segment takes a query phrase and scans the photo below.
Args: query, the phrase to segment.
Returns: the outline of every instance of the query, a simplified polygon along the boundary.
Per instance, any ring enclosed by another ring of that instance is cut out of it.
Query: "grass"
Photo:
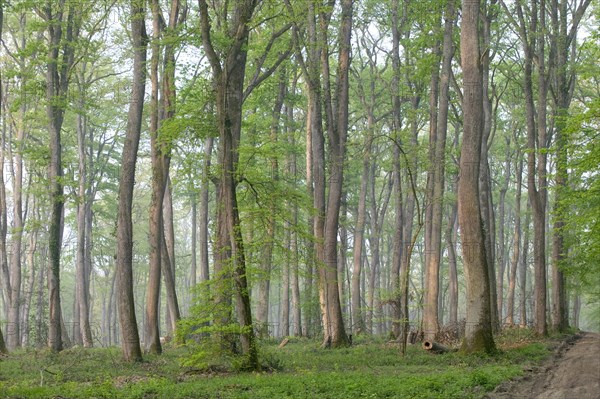
[[[16,352],[0,360],[0,397],[5,398],[445,398],[479,398],[503,381],[522,374],[523,369],[541,361],[550,353],[545,343],[528,340],[519,344],[509,337],[501,347],[508,347],[495,356],[466,356],[459,353],[432,355],[417,347],[410,347],[405,357],[401,357],[396,346],[371,339],[359,339],[352,348],[333,350],[319,350],[319,342],[302,339],[293,339],[281,350],[275,342],[261,342],[261,354],[264,363],[273,366],[269,372],[239,373],[225,371],[221,368],[198,369],[181,366],[181,359],[189,356],[189,348],[169,348],[160,356],[146,356],[144,362],[137,364],[122,363],[119,348],[69,349],[57,354],[31,350]]]

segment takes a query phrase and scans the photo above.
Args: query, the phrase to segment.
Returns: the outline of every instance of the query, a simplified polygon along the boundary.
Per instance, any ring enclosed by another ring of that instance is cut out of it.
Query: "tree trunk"
[[[443,42],[441,74],[439,78],[439,106],[437,112],[435,132],[435,136],[429,138],[434,142],[429,145],[433,152],[431,169],[432,191],[429,205],[431,209],[431,216],[428,247],[426,251],[426,277],[424,309],[424,325],[425,339],[433,341],[439,329],[439,312],[438,305],[441,255],[442,223],[445,169],[445,154],[448,123],[449,95],[449,86],[451,70],[451,64],[454,53],[453,32],[455,13],[454,0],[449,0],[444,13],[444,38]],[[437,75],[437,70],[433,73]]]
[[[160,85],[158,67],[159,67],[161,30],[158,0],[152,0],[151,4],[153,24],[153,33],[151,45],[152,53],[150,65],[151,94],[150,105],[150,124],[152,183],[151,200],[149,214],[149,272],[146,293],[145,322],[145,332],[144,343],[148,352],[158,354],[162,352],[159,327],[159,305],[161,273],[163,241],[164,237],[163,205],[168,169],[167,154],[163,153],[164,148],[159,137],[160,112],[161,104],[159,104],[159,89]]]
[[[48,175],[50,183],[50,200],[52,207],[49,229],[49,251],[50,267],[48,275],[49,299],[49,329],[48,342],[52,351],[57,352],[63,349],[61,324],[62,320],[60,296],[60,260],[62,237],[62,222],[64,201],[61,137],[61,131],[64,118],[65,104],[69,82],[69,71],[74,62],[74,48],[72,44],[78,33],[78,28],[75,24],[76,4],[67,5],[67,16],[64,20],[65,5],[61,3],[56,11],[51,7],[46,7],[44,17],[48,23],[48,36],[49,44],[46,75],[46,97],[48,102],[46,109],[50,142],[50,161],[48,171]]]
[[[117,276],[117,301],[119,312],[122,352],[125,361],[142,361],[142,356],[136,319],[134,302],[132,265],[133,261],[133,241],[132,208],[135,168],[141,128],[146,76],[145,70],[147,39],[144,18],[144,2],[140,0],[131,0],[131,33],[134,51],[134,58],[132,92],[128,118],[126,138],[121,161],[121,174],[119,186],[119,206],[117,226],[117,260],[116,264]]]
[[[515,292],[517,277],[517,271],[520,258],[521,236],[521,207],[523,161],[521,158],[521,152],[517,142],[517,148],[516,159],[519,159],[516,174],[516,190],[515,205],[513,247],[513,251],[510,268],[510,275],[507,299],[507,305],[506,324],[511,328],[514,324],[514,314]]]
[[[214,137],[207,137],[204,142],[204,153],[202,173],[202,185],[200,194],[199,215],[199,242],[200,262],[199,266],[200,270],[200,282],[205,282],[209,280],[209,250],[208,246],[209,238],[209,179]]]
[[[370,132],[366,139],[365,148],[363,156],[363,166],[360,183],[356,224],[355,226],[353,255],[352,266],[353,264],[351,296],[352,294],[352,332],[357,336],[366,332],[366,326],[364,321],[361,303],[361,292],[360,288],[363,258],[364,232],[365,230],[367,187],[369,177],[372,140],[372,135]]]
[[[448,309],[449,313],[448,322],[450,326],[455,326],[458,322],[458,304],[459,288],[456,247],[457,237],[457,221],[458,205],[455,201],[451,206],[451,211],[449,215],[445,236],[448,253],[448,264],[449,268],[448,275],[449,285],[448,289],[449,293]],[[459,182],[455,180],[453,192],[456,192],[456,187]]]
[[[481,55],[483,102],[483,127],[481,151],[480,187],[480,203],[485,240],[488,274],[490,282],[490,295],[492,328],[494,333],[500,332],[500,325],[498,313],[496,273],[495,269],[496,255],[495,251],[496,239],[496,232],[491,175],[489,161],[489,149],[491,145],[489,141],[492,137],[493,120],[492,103],[490,88],[490,75],[491,51],[487,50],[491,45],[491,23],[495,10],[484,2],[481,7],[483,15],[482,36],[482,44],[486,50]]]
[[[479,42],[480,36],[478,26],[480,7],[479,0],[463,1],[463,17],[461,29],[461,60],[464,90],[463,97],[464,132],[460,162],[460,177],[458,189],[458,215],[461,232],[467,298],[467,312],[465,336],[462,347],[466,353],[482,351],[490,353],[496,351],[492,333],[490,285],[485,244],[485,233],[482,227],[479,187],[480,162],[483,127],[483,97]]]
[[[77,217],[77,245],[76,268],[76,303],[78,304],[79,318],[78,322],[79,326],[79,336],[84,347],[89,348],[93,346],[92,336],[89,316],[90,312],[89,307],[89,285],[87,275],[87,247],[90,243],[86,240],[87,236],[87,230],[93,227],[87,224],[87,210],[90,205],[88,195],[87,184],[88,184],[86,163],[87,159],[86,150],[87,118],[83,113],[83,109],[86,101],[84,89],[80,87],[80,113],[77,117],[77,127],[79,174],[78,198]],[[85,74],[85,67],[84,67],[82,74]]]
[[[510,178],[511,164],[510,138],[506,138],[506,156],[504,164],[504,176],[502,185],[500,189],[498,204],[499,208],[498,247],[498,263],[497,286],[497,311],[500,321],[505,320],[503,317],[504,295],[504,277],[507,263],[506,258],[505,230],[506,198]]]
[[[215,274],[221,285],[216,295],[218,303],[226,303],[227,290],[223,291],[232,277],[237,305],[238,322],[242,328],[241,339],[242,352],[247,356],[247,367],[253,370],[259,367],[252,320],[249,291],[246,276],[245,256],[238,209],[236,188],[238,177],[239,146],[241,137],[242,109],[244,94],[244,83],[250,22],[257,3],[251,0],[236,2],[232,14],[235,18],[227,33],[231,39],[229,45],[224,51],[223,59],[219,57],[213,46],[207,1],[199,0],[200,17],[203,45],[211,66],[214,82],[216,86],[217,122],[219,133],[219,164],[220,168],[217,195],[219,205],[217,213],[217,235],[215,253]]]
[[[172,189],[172,182],[168,173],[167,178],[165,196],[163,203],[163,218],[164,226],[163,249],[164,253],[161,252],[161,255],[165,280],[165,285],[167,293],[167,306],[169,317],[166,319],[167,323],[167,332],[174,335],[177,323],[181,318],[178,297],[177,299],[176,280],[175,234]],[[167,276],[166,271],[170,271]]]
[[[530,215],[531,209],[530,203],[528,202],[526,217],[524,226],[523,241],[523,247],[521,260],[520,275],[520,327],[524,328],[528,326],[527,317],[527,301],[528,297],[527,292],[527,281],[529,256],[530,236],[530,229],[531,219]]]
[[[1,71],[0,72],[0,112],[4,120],[3,93],[3,87]],[[0,2],[0,40],[2,40],[3,24],[3,19],[4,15],[3,12],[4,6],[3,2]],[[8,353],[7,349],[1,329],[0,330],[0,353]],[[4,163],[4,123],[1,130],[3,130],[2,137],[2,148],[0,148],[0,162]],[[5,195],[1,195],[0,199],[2,202],[0,205],[1,218],[4,219],[5,215]],[[2,252],[1,250],[0,257],[4,257],[5,244]],[[3,180],[0,184],[2,185],[1,191],[4,192],[4,184]],[[3,177],[3,165],[0,167],[0,171]],[[5,242],[5,234],[0,239]],[[7,276],[3,276],[3,280]],[[0,227],[3,231],[3,226]]]

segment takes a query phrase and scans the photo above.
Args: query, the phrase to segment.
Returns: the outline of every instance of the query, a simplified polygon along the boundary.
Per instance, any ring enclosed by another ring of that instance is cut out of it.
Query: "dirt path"
[[[488,399],[527,399],[531,398],[542,399],[600,399],[600,335],[593,333],[582,333],[564,342],[556,349],[552,359],[540,367],[530,370],[525,376],[518,380],[508,382],[499,386],[494,392],[484,396]]]

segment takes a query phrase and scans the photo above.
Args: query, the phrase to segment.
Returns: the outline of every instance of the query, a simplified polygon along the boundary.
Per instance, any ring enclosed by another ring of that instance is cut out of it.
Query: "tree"
[[[133,78],[130,107],[128,115],[126,137],[121,160],[121,171],[119,185],[119,205],[117,225],[117,253],[116,266],[118,293],[117,301],[119,313],[121,336],[121,344],[123,356],[126,361],[141,361],[142,357],[134,305],[133,280],[132,264],[133,260],[133,239],[132,208],[135,171],[141,129],[142,115],[144,101],[146,74],[145,69],[147,44],[148,40],[145,27],[145,12],[143,0],[132,0],[130,4],[131,14],[131,35],[134,54]]]
[[[229,286],[233,277],[233,288],[237,302],[238,321],[241,328],[241,343],[243,352],[247,357],[247,366],[250,370],[259,368],[258,357],[253,328],[243,242],[236,190],[238,179],[239,146],[241,137],[242,107],[244,99],[244,83],[251,18],[258,4],[257,0],[244,0],[235,3],[232,10],[222,10],[223,14],[218,15],[219,20],[228,21],[226,32],[229,42],[224,48],[218,48],[212,38],[217,32],[212,28],[207,1],[199,0],[200,22],[203,49],[207,56],[211,66],[213,80],[216,90],[216,102],[217,124],[219,135],[219,148],[218,153],[219,173],[217,187],[217,232],[215,254],[215,278],[217,282],[215,295],[217,304],[227,303],[231,294]],[[215,322],[219,323],[227,322],[229,315],[220,315]]]
[[[50,184],[50,200],[52,204],[52,212],[50,220],[49,239],[50,268],[49,273],[49,302],[50,316],[49,345],[53,351],[61,351],[63,347],[61,325],[62,321],[60,297],[60,258],[62,239],[62,217],[64,202],[64,194],[62,178],[63,174],[61,139],[61,132],[66,106],[66,98],[69,84],[70,70],[74,62],[74,40],[78,37],[81,11],[77,4],[71,2],[67,4],[62,0],[55,6],[50,0],[38,11],[47,23],[48,39],[48,53],[46,73],[46,107],[50,140],[50,162],[48,173]]]
[[[0,0],[0,40],[2,40],[3,27],[4,21],[4,1]],[[7,353],[7,350],[2,332],[0,328],[0,353]],[[3,110],[2,98],[3,100],[2,86],[3,88],[2,79],[2,75],[0,70],[0,114]],[[0,167],[0,171],[3,171],[3,167]],[[6,276],[1,276],[4,278]],[[2,161],[4,159],[0,159]],[[3,150],[2,151],[3,154]]]
[[[431,110],[438,113],[437,118],[433,118],[436,123],[436,127],[431,126],[430,133],[431,169],[428,175],[432,186],[430,202],[431,212],[430,230],[425,233],[429,239],[425,241],[427,246],[426,255],[426,279],[424,307],[424,322],[425,339],[434,340],[439,328],[438,304],[439,288],[439,274],[441,258],[442,220],[445,168],[445,158],[449,103],[449,91],[451,64],[454,53],[453,32],[455,13],[453,0],[449,0],[446,5],[446,9],[444,13],[444,29],[442,53],[442,66],[439,81],[439,108]],[[434,72],[437,76],[438,71],[436,67]]]
[[[492,332],[490,302],[490,284],[481,216],[479,190],[480,159],[483,129],[483,98],[481,61],[479,44],[480,36],[478,25],[480,6],[479,0],[465,0],[462,7],[461,40],[460,46],[463,75],[463,120],[464,131],[460,162],[460,178],[458,188],[458,216],[461,234],[461,241],[467,291],[467,311],[465,335],[461,349],[466,352],[484,351],[490,353],[496,351]]]

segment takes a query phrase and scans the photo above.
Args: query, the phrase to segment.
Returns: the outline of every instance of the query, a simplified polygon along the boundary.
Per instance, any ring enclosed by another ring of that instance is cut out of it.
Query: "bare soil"
[[[528,370],[524,376],[518,379],[507,382],[498,386],[494,392],[487,394],[484,398],[491,399],[600,399],[600,334],[590,333],[580,333],[563,341],[555,347],[553,356],[541,366]]]

